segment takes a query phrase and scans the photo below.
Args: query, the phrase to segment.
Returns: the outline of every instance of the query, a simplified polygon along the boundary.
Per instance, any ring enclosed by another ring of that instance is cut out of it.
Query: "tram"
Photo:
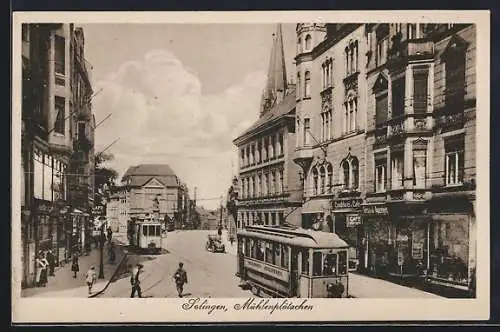
[[[255,296],[268,297],[293,297],[310,298],[349,297],[348,244],[333,233],[322,232],[298,228],[274,226],[249,226],[237,232],[238,247],[237,251],[238,263],[236,276],[240,278],[243,285],[247,285]]]
[[[160,253],[162,249],[163,236],[162,231],[163,222],[159,220],[149,219],[131,219],[128,224],[128,234],[130,245],[135,249],[142,252]]]

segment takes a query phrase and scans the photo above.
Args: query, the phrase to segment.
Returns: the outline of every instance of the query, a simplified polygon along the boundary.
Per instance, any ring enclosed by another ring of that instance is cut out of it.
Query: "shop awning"
[[[330,210],[330,201],[325,199],[314,199],[307,201],[303,204],[302,209],[302,214],[318,213],[322,213]]]

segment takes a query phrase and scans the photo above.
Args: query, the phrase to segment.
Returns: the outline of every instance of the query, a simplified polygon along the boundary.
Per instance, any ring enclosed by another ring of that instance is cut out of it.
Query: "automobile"
[[[209,234],[208,237],[206,244],[206,250],[214,253],[219,252],[224,253],[226,252],[225,247],[225,245],[223,244],[220,236],[213,234]]]

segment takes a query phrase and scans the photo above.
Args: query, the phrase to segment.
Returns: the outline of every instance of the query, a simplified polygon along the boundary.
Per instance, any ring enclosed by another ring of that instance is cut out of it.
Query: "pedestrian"
[[[86,281],[88,288],[88,294],[91,294],[93,285],[95,284],[97,278],[95,270],[95,267],[92,265],[86,274]]]
[[[134,298],[135,296],[136,291],[137,293],[139,298],[142,298],[142,293],[140,285],[140,274],[143,270],[143,265],[138,263],[135,268],[131,271],[131,276],[130,280],[132,288],[131,291],[131,296],[129,297]]]
[[[108,226],[107,231],[107,235],[108,243],[111,243],[112,238],[112,234],[113,234],[112,230],[110,226]]]
[[[42,251],[41,256],[43,258],[41,258],[43,265],[41,275],[41,280],[44,288],[48,281],[48,270],[49,264],[46,258],[44,253]]]
[[[40,251],[37,256],[36,261],[37,272],[36,277],[36,286],[39,287],[45,287],[44,283],[43,282],[43,275],[42,277],[43,272],[44,264],[42,255],[44,254]]]
[[[47,258],[48,263],[49,267],[49,276],[54,276],[55,262],[55,257],[51,249],[49,249],[46,256]]]
[[[78,255],[75,253],[74,252],[72,260],[71,271],[74,273],[73,278],[76,278],[79,271],[79,264]]]
[[[114,242],[111,242],[108,247],[108,253],[109,263],[114,264],[116,258]]]
[[[181,262],[179,262],[179,266],[177,270],[175,271],[174,278],[176,284],[176,288],[178,293],[178,296],[182,298],[183,296],[183,290],[184,284],[188,284],[187,273],[182,266],[185,265]]]

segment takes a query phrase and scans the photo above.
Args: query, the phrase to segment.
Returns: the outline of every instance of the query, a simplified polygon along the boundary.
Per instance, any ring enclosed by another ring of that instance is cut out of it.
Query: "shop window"
[[[66,116],[65,113],[65,98],[57,96],[55,96],[55,104],[56,118],[54,126],[54,132],[64,135],[65,133]]]
[[[446,186],[460,185],[463,183],[464,163],[464,139],[462,135],[457,137],[451,138],[445,141],[445,170]]]
[[[434,221],[431,225],[431,253],[430,257],[431,263],[431,275],[436,278],[454,281],[467,286],[468,278],[468,272],[469,250],[468,241],[469,237],[468,220],[465,216],[461,218],[454,218],[454,220],[446,220]]]

